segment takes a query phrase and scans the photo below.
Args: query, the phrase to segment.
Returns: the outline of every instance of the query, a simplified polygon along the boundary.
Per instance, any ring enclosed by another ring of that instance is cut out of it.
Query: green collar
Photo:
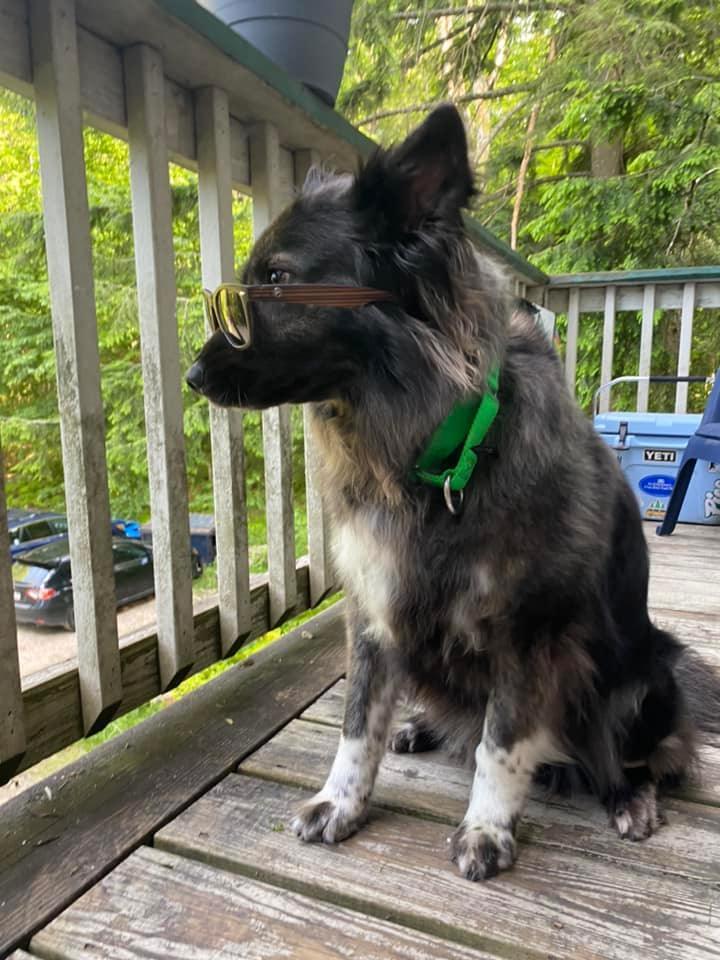
[[[499,379],[499,369],[496,365],[488,374],[486,392],[482,395],[456,405],[436,430],[414,467],[414,477],[422,483],[443,489],[446,503],[450,512],[457,513],[462,502],[463,491],[470,479],[478,461],[475,449],[483,443],[494,421],[499,409],[498,393]],[[461,448],[455,466],[443,469],[439,468],[459,446]],[[458,494],[457,502],[453,500],[452,493]]]

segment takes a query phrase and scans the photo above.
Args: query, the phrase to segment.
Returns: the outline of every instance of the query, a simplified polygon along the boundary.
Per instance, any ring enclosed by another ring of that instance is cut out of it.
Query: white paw
[[[343,798],[333,797],[322,791],[303,805],[292,821],[291,828],[300,839],[306,842],[322,842],[330,844],[339,842],[356,832],[363,823],[367,814],[367,807],[349,802]]]
[[[516,843],[511,825],[470,825],[462,822],[451,839],[451,860],[456,863],[462,876],[472,881],[485,880],[512,866],[516,858]]]

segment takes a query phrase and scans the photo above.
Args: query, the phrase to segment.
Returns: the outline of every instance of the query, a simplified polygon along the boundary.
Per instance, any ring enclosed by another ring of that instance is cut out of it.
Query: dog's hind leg
[[[392,751],[399,754],[423,752],[435,749],[442,744],[443,736],[433,726],[426,714],[422,713],[417,713],[399,727],[390,738],[389,746]]]
[[[646,839],[658,830],[666,821],[659,804],[657,793],[657,783],[653,780],[646,766],[634,768],[628,768],[625,773],[624,782],[619,786],[611,790],[605,801],[610,818],[611,825],[615,827],[621,839],[640,841]]]
[[[339,842],[354,833],[365,820],[379,764],[385,751],[393,710],[397,696],[397,670],[393,669],[391,652],[366,629],[364,623],[351,624],[352,646],[343,728],[337,753],[327,780],[321,791],[301,807],[292,823],[293,830],[303,841]]]

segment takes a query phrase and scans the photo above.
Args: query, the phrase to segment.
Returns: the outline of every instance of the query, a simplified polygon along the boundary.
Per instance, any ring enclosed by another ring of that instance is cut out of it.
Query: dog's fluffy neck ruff
[[[489,371],[502,363],[508,336],[509,302],[506,277],[494,263],[477,255],[465,234],[449,231],[444,241],[452,244],[441,283],[433,280],[431,271],[414,273],[415,298],[423,320],[407,313],[397,318],[402,334],[415,349],[416,362],[408,363],[401,358],[395,367],[388,358],[378,371],[367,374],[367,381],[342,398],[314,406],[314,433],[323,452],[322,469],[325,492],[331,501],[341,500],[346,505],[411,506],[410,486],[412,471],[418,455],[455,404],[485,390]],[[394,258],[398,270],[404,272],[412,261],[408,251],[399,247]],[[436,241],[433,229],[416,236],[415,245],[431,249]]]
[[[437,428],[457,403],[468,396],[436,373],[427,383],[427,396],[432,398],[421,411],[413,403],[414,393],[400,393],[386,396],[370,405],[362,401],[337,400],[313,405],[312,429],[316,441],[322,451],[321,468],[326,494],[334,500],[340,497],[346,506],[351,508],[366,505],[393,507],[410,506],[413,469],[420,454]],[[478,394],[484,390],[484,384],[478,388]],[[483,382],[478,374],[477,383]]]

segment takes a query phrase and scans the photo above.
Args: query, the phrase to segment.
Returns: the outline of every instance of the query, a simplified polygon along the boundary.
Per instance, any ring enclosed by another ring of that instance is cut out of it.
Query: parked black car
[[[7,510],[11,557],[14,558],[44,544],[67,537],[68,529],[67,517],[63,514],[35,509],[25,509],[11,508]],[[135,520],[111,519],[111,529],[114,536],[140,539],[140,524]]]
[[[75,630],[71,573],[68,541],[66,537],[28,551],[14,561],[12,567],[16,618],[18,622],[52,626],[62,626],[70,630]],[[117,607],[154,594],[153,557],[152,548],[140,542],[116,536],[112,542]],[[194,579],[201,575],[203,567],[199,554],[192,550],[192,571]]]
[[[8,512],[8,526],[11,558],[29,550],[47,543],[61,539],[67,535],[68,527],[66,516],[57,513],[32,509],[18,509],[10,508]]]

